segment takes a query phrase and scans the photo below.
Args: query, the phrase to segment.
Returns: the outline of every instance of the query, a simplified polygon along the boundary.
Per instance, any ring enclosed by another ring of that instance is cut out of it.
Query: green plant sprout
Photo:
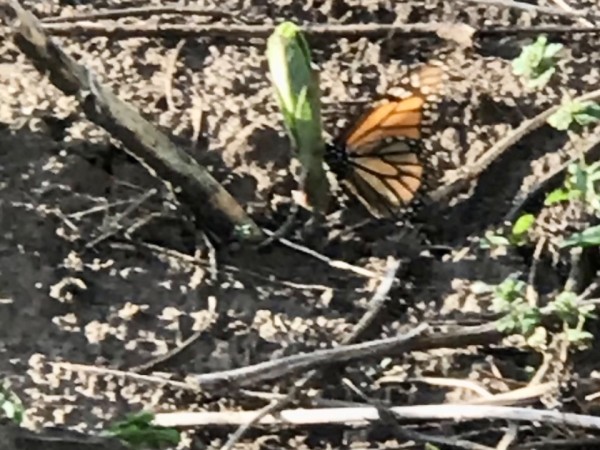
[[[323,165],[325,146],[323,138],[318,74],[312,66],[310,48],[300,28],[291,22],[284,22],[277,27],[267,41],[267,59],[277,102],[283,116],[285,126],[293,147],[297,152],[303,170],[302,177],[303,189],[306,193],[310,205],[320,212],[326,211],[329,200],[329,186]]]
[[[548,44],[546,36],[539,36],[535,43],[529,45],[524,47],[520,55],[512,61],[513,74],[525,77],[527,87],[531,89],[537,89],[546,85],[555,72],[555,66],[559,53],[563,48],[563,44],[552,43]]]
[[[600,180],[600,161],[587,165],[583,159],[579,162],[570,164],[567,168],[567,174],[563,186],[549,193],[545,200],[544,204],[548,206],[559,202],[578,199],[583,201],[595,211],[600,213],[600,197],[597,191],[597,185]]]
[[[24,412],[24,408],[22,403],[18,396],[10,389],[6,383],[3,383],[0,387],[0,410],[5,417],[18,424],[22,423]]]
[[[504,315],[497,321],[497,329],[504,333],[517,333],[527,338],[527,342],[531,345],[538,341],[535,335],[540,331],[543,317],[556,319],[561,322],[564,336],[570,344],[583,345],[593,337],[590,333],[583,329],[587,319],[591,319],[596,317],[594,313],[595,305],[582,305],[577,294],[569,291],[564,291],[557,295],[545,306],[540,308],[526,301],[527,284],[517,278],[518,274],[513,274],[497,285],[491,285],[481,282],[474,282],[472,288],[475,294],[492,294],[492,302],[490,310]],[[541,336],[545,340],[543,332]]]
[[[172,428],[161,427],[151,424],[154,419],[154,414],[147,412],[140,412],[135,414],[129,415],[122,421],[117,422],[109,427],[102,435],[113,436],[135,449],[148,448],[159,448],[165,445],[171,445],[176,446],[180,440],[180,436],[178,431]]]
[[[485,249],[493,247],[507,247],[512,245],[519,246],[525,245],[527,242],[527,233],[533,225],[535,221],[535,216],[532,214],[524,214],[516,220],[507,236],[500,233],[489,230],[485,233],[484,238],[480,243],[480,247]]]
[[[590,101],[582,102],[569,99],[565,99],[558,110],[547,119],[547,123],[557,130],[562,131],[570,129],[578,132],[583,127],[597,123],[600,119],[600,106],[596,102]]]
[[[561,248],[578,247],[585,247],[596,246],[600,245],[600,226],[594,226],[586,229],[580,232],[574,233],[569,236],[562,241],[560,245]]]
[[[600,196],[597,190],[600,179],[600,160],[588,165],[583,159],[579,162],[570,164],[567,169],[567,175],[562,187],[556,189],[548,194],[544,202],[545,206],[565,201],[574,200],[581,200],[596,216],[600,216]],[[574,233],[566,238],[560,245],[563,248],[576,246],[583,247],[600,245],[600,226],[593,226],[580,232]]]
[[[494,312],[505,314],[498,322],[498,330],[502,332],[517,333],[527,336],[532,334],[541,321],[541,314],[539,308],[533,306],[528,303],[525,297],[526,293],[527,284],[513,276],[511,276],[498,285],[493,288],[493,298],[491,308]]]
[[[594,313],[595,305],[580,305],[578,296],[575,292],[566,291],[561,293],[545,308],[548,313],[554,315],[563,321],[563,328],[565,337],[570,344],[579,345],[583,345],[593,339],[593,335],[583,329],[587,319],[592,319],[596,317]]]

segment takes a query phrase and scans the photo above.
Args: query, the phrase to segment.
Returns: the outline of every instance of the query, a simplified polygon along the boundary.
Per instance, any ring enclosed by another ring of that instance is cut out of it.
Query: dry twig
[[[142,37],[181,38],[216,37],[242,39],[254,38],[263,39],[267,38],[274,30],[274,25],[245,25],[226,23],[184,25],[163,23],[150,25],[144,24],[128,24],[68,23],[62,24],[50,23],[43,26],[44,30],[55,36],[82,36],[95,37],[100,36],[120,39]],[[311,24],[303,26],[303,30],[307,35],[333,38],[338,37],[357,38],[364,37],[409,36],[413,38],[427,38],[443,36],[451,26],[458,24],[438,23],[388,24]],[[479,29],[474,33],[474,37],[492,37],[512,35],[564,34],[585,33],[600,33],[600,27],[589,27],[554,25],[536,26]]]
[[[535,422],[596,430],[600,430],[600,417],[596,416],[561,412],[553,410],[500,406],[452,404],[437,404],[394,407],[389,408],[398,419],[413,420],[451,420],[455,421],[472,420],[505,420],[517,422]],[[276,415],[268,415],[259,420],[258,425],[295,425],[299,426],[328,424],[361,425],[381,419],[376,407],[354,407],[350,408],[293,409],[281,411]],[[254,418],[256,411],[227,411],[225,412],[191,412],[157,413],[153,422],[159,426],[195,427],[243,424]]]
[[[600,14],[589,11],[585,12],[583,11],[567,10],[559,8],[540,6],[522,1],[502,0],[459,0],[460,2],[465,3],[477,4],[484,6],[493,6],[519,10],[533,12],[550,15],[575,18],[580,18],[584,17],[593,18],[600,18]]]
[[[177,61],[181,50],[186,43],[186,39],[181,39],[168,57],[166,61],[165,76],[165,95],[168,107],[168,109],[172,111],[175,110],[175,106],[172,93],[173,87],[173,78],[176,72]]]
[[[92,21],[110,19],[115,20],[126,17],[132,17],[145,18],[157,15],[184,15],[188,16],[192,15],[216,18],[227,18],[232,16],[232,14],[224,11],[197,7],[189,7],[175,4],[162,6],[153,6],[149,5],[141,7],[134,7],[114,9],[73,15],[71,16],[56,16],[44,18],[42,23],[65,23],[85,21]]]
[[[531,119],[525,121],[518,127],[495,143],[476,163],[456,171],[455,182],[449,185],[443,186],[433,192],[428,196],[434,201],[439,201],[457,193],[467,187],[470,182],[480,176],[495,160],[527,134],[545,124],[547,119],[559,109],[561,105],[557,105],[539,114]],[[574,102],[584,102],[600,99],[600,90],[595,90],[573,99]]]
[[[328,257],[306,247],[283,238],[281,236],[276,240],[283,245],[300,252],[315,258],[327,264],[332,267],[342,270],[346,270],[367,278],[379,279],[380,275],[370,270],[355,266],[340,260],[335,260]],[[263,232],[268,236],[273,236],[276,234],[268,230],[264,229]]]
[[[189,375],[187,379],[189,383],[196,386],[200,389],[213,392],[222,389],[230,389],[234,387],[245,387],[262,382],[279,378],[317,367],[369,357],[377,357],[389,352],[397,354],[412,350],[417,340],[428,328],[427,324],[422,324],[405,334],[383,339],[369,341],[357,344],[341,345],[335,348],[319,350],[304,354],[292,355],[235,369],[198,375]]]
[[[462,439],[458,439],[453,437],[438,436],[414,431],[400,426],[393,412],[385,405],[377,400],[369,398],[347,378],[342,380],[346,385],[366,402],[376,408],[380,419],[393,430],[397,438],[413,440],[426,443],[432,443],[469,450],[494,450],[493,448]]]
[[[504,218],[504,221],[513,222],[521,210],[531,199],[535,197],[543,190],[547,188],[549,184],[555,180],[557,176],[566,170],[569,166],[571,164],[591,153],[597,153],[594,151],[600,142],[596,139],[587,143],[583,149],[577,152],[577,154],[552,170],[548,173],[534,186],[525,192],[519,193],[512,202],[513,205],[511,209]]]

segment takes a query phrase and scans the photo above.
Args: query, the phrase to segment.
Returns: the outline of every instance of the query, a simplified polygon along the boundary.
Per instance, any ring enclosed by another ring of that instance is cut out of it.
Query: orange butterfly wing
[[[444,77],[444,71],[440,66],[428,65],[408,80],[409,96],[383,101],[359,120],[346,139],[346,146],[349,162],[353,169],[346,177],[345,184],[375,217],[386,217],[395,214],[397,210],[408,205],[412,201],[421,185],[424,169],[415,151],[415,141],[421,139],[424,111],[432,97],[439,93]],[[402,139],[391,143],[386,142],[391,138]]]
[[[376,157],[368,155],[356,156],[351,163],[353,168],[344,181],[346,185],[372,214],[376,217],[383,217],[394,215],[398,209],[407,206],[413,199],[422,183],[423,167],[411,145],[403,141],[398,141],[379,149]]]

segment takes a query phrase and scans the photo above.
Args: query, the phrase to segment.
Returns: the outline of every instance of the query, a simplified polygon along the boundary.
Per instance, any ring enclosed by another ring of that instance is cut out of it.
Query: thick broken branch
[[[30,58],[38,71],[48,75],[50,81],[67,95],[76,96],[88,118],[106,130],[116,139],[122,142],[128,151],[151,173],[174,187],[177,195],[192,209],[200,225],[209,229],[225,239],[236,238],[247,241],[257,241],[263,239],[263,233],[236,201],[208,172],[153,125],[142,117],[133,107],[121,100],[109,89],[101,84],[91,70],[77,63],[46,35],[37,19],[22,8],[17,0],[10,0],[10,4],[19,19],[15,27],[14,41],[20,50]]]

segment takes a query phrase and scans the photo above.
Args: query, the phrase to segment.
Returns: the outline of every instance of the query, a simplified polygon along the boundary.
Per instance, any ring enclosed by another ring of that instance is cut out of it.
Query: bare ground
[[[190,347],[152,370],[180,374],[214,372],[326,347],[343,340],[364,313],[377,281],[332,266],[283,245],[272,245],[257,254],[222,248],[215,252],[193,225],[185,205],[176,204],[163,185],[123,152],[119,143],[85,119],[74,100],[67,98],[30,64],[11,42],[9,21],[3,21],[0,61],[0,222],[0,372],[26,404],[26,427],[61,427],[85,431],[104,429],[106,423],[133,411],[258,409],[265,403],[240,394],[194,395],[135,381],[56,368],[52,363],[60,361],[131,370],[177,347],[196,331],[200,334]],[[264,39],[231,36],[188,38],[178,51],[178,37],[91,37],[75,34],[57,39],[68,53],[93,68],[122,98],[131,102],[213,173],[259,224],[273,230],[285,221],[290,208],[295,166],[269,84]],[[533,245],[498,256],[469,243],[501,223],[515,201],[594,138],[592,133],[571,139],[546,125],[529,133],[486,170],[470,190],[402,225],[375,222],[354,226],[369,217],[357,204],[340,196],[338,211],[330,216],[317,250],[330,257],[383,274],[388,255],[403,259],[384,311],[365,338],[388,337],[424,321],[440,326],[489,322],[488,302],[470,289],[475,280],[495,285],[514,272],[530,272]],[[551,84],[541,92],[528,92],[511,72],[510,61],[535,37],[510,34],[476,38],[474,47],[458,49],[443,40],[405,36],[310,39],[315,61],[320,66],[327,132],[335,135],[351,117],[349,104],[366,103],[381,94],[412,65],[451,53],[451,70],[459,75],[438,112],[431,143],[429,175],[433,187],[451,181],[452,170],[472,164],[491,144],[534,115],[559,102],[564,92],[576,95],[598,87],[598,36],[593,34],[562,33],[551,38],[566,45],[566,53]],[[337,366],[312,384],[323,398],[361,401],[339,381],[345,373],[370,395],[400,405],[448,402],[477,396],[467,388],[435,386],[415,379],[426,377],[471,379],[495,394],[524,386],[542,363],[542,356],[516,341],[497,345],[436,350]],[[305,2],[219,2],[218,10],[234,12],[245,22],[263,24],[286,18],[302,23],[464,22],[475,27],[494,25],[500,27],[571,24],[575,21],[495,7],[458,6],[451,1],[391,2],[341,0]],[[298,448],[398,447],[405,443],[384,426],[256,429],[241,440],[239,447]],[[560,381],[562,388],[532,402],[534,406],[593,413],[594,403],[580,398],[595,387],[597,359],[593,348],[561,360],[556,357],[540,381]],[[504,421],[437,422],[420,427],[425,431],[495,446],[508,427]],[[148,3],[112,0],[89,2],[23,1],[40,19]],[[543,298],[563,288],[570,267],[556,267],[544,256],[536,269],[536,288]],[[213,427],[186,433],[181,448],[218,448],[233,428]],[[538,424],[521,424],[516,442],[523,443],[554,437],[577,437],[581,432]],[[161,20],[174,23],[228,22],[226,18],[163,16]],[[294,380],[290,378],[252,387],[267,392],[287,392]],[[302,239],[303,212],[288,238],[310,248],[314,243]],[[596,261],[593,254],[580,285],[581,291],[595,279]],[[206,126],[201,136],[194,136],[200,110]],[[142,24],[158,20],[125,17],[121,23]],[[540,212],[540,198],[527,205],[527,212]],[[593,2],[571,2],[577,8],[593,6]],[[121,229],[104,234],[115,222]],[[395,382],[380,382],[393,374]]]

